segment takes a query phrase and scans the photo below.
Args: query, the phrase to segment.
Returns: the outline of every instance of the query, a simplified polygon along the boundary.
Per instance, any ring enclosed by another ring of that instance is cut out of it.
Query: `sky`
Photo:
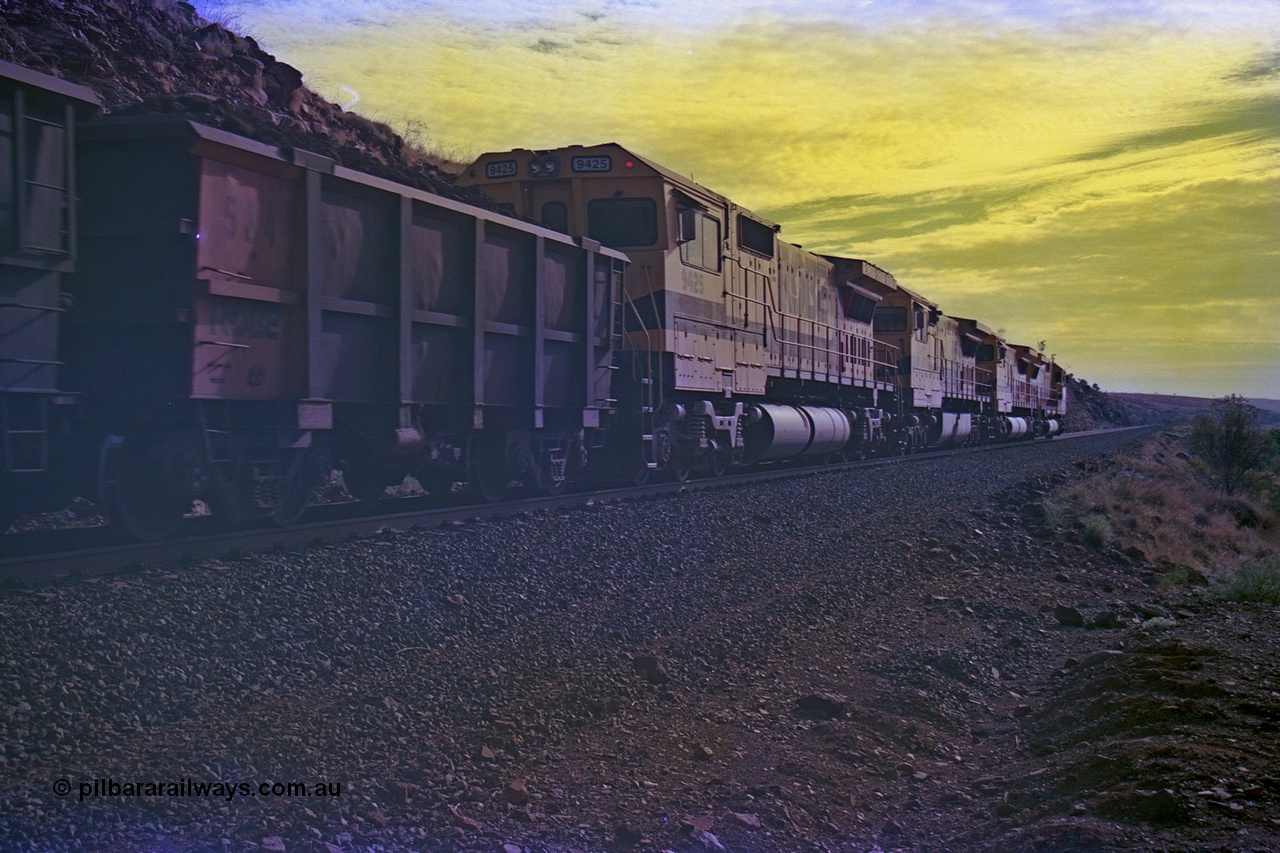
[[[782,236],[811,250],[872,260],[955,316],[976,317],[1018,343],[1045,345],[1071,372],[1110,391],[1280,398],[1280,0],[803,0],[195,0],[200,12],[258,40],[263,48],[302,71],[311,89],[460,161],[488,151],[618,142],[782,224]]]

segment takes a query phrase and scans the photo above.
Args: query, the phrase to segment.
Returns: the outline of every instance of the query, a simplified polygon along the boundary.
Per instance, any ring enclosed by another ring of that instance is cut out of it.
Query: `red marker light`
[[[626,160],[624,166],[625,164],[625,168],[630,169],[634,167],[634,162],[630,160]]]

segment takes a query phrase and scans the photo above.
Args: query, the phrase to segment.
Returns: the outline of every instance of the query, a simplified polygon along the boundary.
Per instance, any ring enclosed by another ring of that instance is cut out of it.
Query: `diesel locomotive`
[[[634,357],[625,395],[636,401],[622,412],[637,421],[628,431],[640,434],[647,470],[669,468],[678,478],[700,468],[718,474],[730,465],[799,457],[845,457],[1023,437],[1048,437],[1061,431],[1065,405],[1063,370],[1031,347],[1011,345],[978,321],[946,316],[935,302],[900,285],[891,274],[867,261],[814,254],[779,238],[780,226],[615,143],[540,151],[519,150],[484,154],[468,169],[462,180],[479,187],[515,215],[626,251],[631,263],[624,276],[625,344]]]
[[[813,254],[778,238],[779,226],[617,145],[485,154],[461,180],[485,188],[499,209],[477,207],[353,170],[306,150],[277,148],[179,117],[96,117],[92,91],[0,62],[0,515],[59,506],[72,494],[94,495],[122,536],[163,539],[200,503],[231,522],[295,522],[326,471],[338,470],[352,495],[372,501],[411,474],[433,495],[468,487],[492,501],[516,487],[552,494],[573,480],[637,480],[803,458],[831,459],[1056,433],[1065,409],[1062,371],[1033,349],[1011,345],[977,321],[952,318],[870,262]]]

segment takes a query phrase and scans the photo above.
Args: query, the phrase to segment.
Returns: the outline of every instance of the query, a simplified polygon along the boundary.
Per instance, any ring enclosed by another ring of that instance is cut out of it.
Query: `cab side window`
[[[738,215],[738,222],[739,235],[738,240],[740,246],[751,251],[769,258],[774,256],[774,232],[772,228],[758,221],[743,215]]]
[[[681,223],[680,257],[685,264],[718,273],[721,268],[721,224],[716,218],[690,208],[685,208],[678,211]]]

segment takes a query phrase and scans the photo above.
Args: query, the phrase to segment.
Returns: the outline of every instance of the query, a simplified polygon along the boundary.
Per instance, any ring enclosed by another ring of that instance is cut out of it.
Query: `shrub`
[[[1203,460],[1214,478],[1228,494],[1233,493],[1248,481],[1251,473],[1260,469],[1269,458],[1275,445],[1273,437],[1258,426],[1259,410],[1237,395],[1230,395],[1214,401],[1212,414],[1201,414],[1194,418],[1186,441],[1188,449]]]
[[[1273,555],[1268,557],[1250,560],[1243,563],[1232,580],[1223,583],[1220,592],[1224,598],[1239,602],[1252,602],[1270,604],[1280,606],[1280,559]]]
[[[1110,542],[1114,534],[1113,528],[1107,517],[1099,513],[1094,513],[1087,516],[1084,520],[1082,534],[1084,541],[1096,548],[1100,548]]]

